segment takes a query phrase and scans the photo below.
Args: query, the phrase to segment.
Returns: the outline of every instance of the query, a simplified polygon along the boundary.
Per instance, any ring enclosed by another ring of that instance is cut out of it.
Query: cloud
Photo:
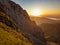
[[[60,20],[60,19],[56,18],[45,17],[52,20]]]

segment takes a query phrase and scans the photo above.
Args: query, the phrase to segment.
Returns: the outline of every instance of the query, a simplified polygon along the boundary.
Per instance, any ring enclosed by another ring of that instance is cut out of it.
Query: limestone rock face
[[[17,27],[20,28],[23,33],[25,33],[26,36],[31,37],[29,38],[33,41],[31,42],[34,42],[34,45],[46,45],[46,41],[45,41],[43,32],[42,31],[36,24],[34,21],[31,21],[26,11],[27,10],[24,10],[21,6],[10,0],[0,0],[0,10],[1,10],[6,14],[15,22]]]

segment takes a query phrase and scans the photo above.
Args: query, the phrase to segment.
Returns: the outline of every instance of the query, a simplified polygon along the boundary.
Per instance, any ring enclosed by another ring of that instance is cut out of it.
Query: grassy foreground
[[[6,31],[2,26],[3,23],[0,23],[0,45],[32,45],[32,44],[19,38],[15,36],[15,35],[10,32]]]

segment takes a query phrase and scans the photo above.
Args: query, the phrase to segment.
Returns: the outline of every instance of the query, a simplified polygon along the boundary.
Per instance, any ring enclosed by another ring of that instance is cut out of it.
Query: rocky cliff
[[[30,38],[30,40],[32,40],[33,43],[34,43],[34,45],[46,45],[46,41],[44,37],[44,34],[41,29],[36,25],[36,23],[33,21],[31,21],[26,11],[26,10],[24,10],[21,6],[10,0],[0,0],[0,13],[1,15],[0,16],[2,16],[1,21],[0,22],[2,22],[9,26],[12,28],[16,29],[18,32],[19,30],[17,30],[17,29],[22,29],[20,31],[22,31],[26,36]],[[4,19],[2,19],[3,18],[5,17],[8,18],[5,20]],[[7,21],[7,19],[9,19],[10,21]],[[3,12],[2,14],[1,12]],[[2,20],[4,20],[4,21],[2,21]],[[3,16],[5,16],[3,17]],[[10,22],[10,23],[9,23]]]

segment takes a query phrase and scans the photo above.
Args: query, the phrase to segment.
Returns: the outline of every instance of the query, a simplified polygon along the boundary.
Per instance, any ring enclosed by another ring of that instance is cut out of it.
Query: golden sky
[[[39,9],[42,14],[42,15],[46,15],[50,14],[48,15],[53,14],[58,14],[59,16],[60,12],[60,0],[12,0],[15,2],[19,4],[23,9],[27,10],[28,14],[31,15],[31,11],[34,9]]]

